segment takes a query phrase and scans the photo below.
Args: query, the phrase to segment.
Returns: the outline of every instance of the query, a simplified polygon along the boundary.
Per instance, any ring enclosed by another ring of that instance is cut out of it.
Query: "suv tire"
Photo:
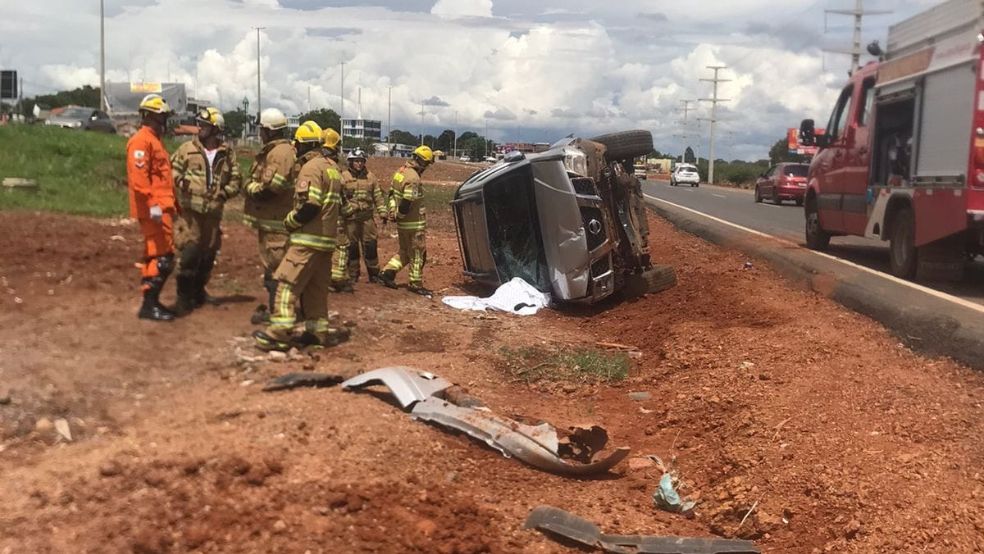
[[[642,130],[627,131],[607,134],[591,138],[590,140],[603,144],[607,150],[607,156],[609,160],[622,160],[635,158],[648,155],[654,151],[653,139],[650,131]]]
[[[675,270],[672,266],[664,265],[654,265],[653,267],[638,274],[632,274],[625,277],[622,290],[622,294],[627,298],[636,298],[651,293],[656,293],[670,288],[677,284],[677,280]]]

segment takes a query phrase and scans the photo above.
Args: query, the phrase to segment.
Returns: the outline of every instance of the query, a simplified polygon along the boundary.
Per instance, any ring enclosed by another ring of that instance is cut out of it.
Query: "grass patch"
[[[424,197],[423,204],[428,213],[446,212],[449,211],[449,204],[453,199],[457,187],[451,186],[428,184],[424,183]]]
[[[22,177],[36,180],[41,188],[36,192],[14,191],[0,191],[0,210],[35,210],[104,217],[120,216],[128,214],[128,207],[125,159],[126,137],[35,125],[9,125],[0,128],[0,177]],[[172,151],[178,144],[172,141],[166,141],[166,147]]]
[[[502,369],[517,379],[530,383],[542,381],[587,383],[592,382],[612,383],[621,381],[627,378],[631,363],[629,357],[623,352],[611,352],[588,348],[581,348],[570,350],[551,350],[540,347],[525,347],[515,348],[504,347],[500,349]]]

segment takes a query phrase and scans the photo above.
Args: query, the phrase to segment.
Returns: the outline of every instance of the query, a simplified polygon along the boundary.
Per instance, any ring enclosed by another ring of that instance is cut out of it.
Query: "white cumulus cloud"
[[[492,0],[437,0],[431,10],[431,14],[446,18],[469,17],[492,17],[492,12],[493,4]]]

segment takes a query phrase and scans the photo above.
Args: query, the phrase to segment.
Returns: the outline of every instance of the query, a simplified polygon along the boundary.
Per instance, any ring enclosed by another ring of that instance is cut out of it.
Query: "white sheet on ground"
[[[472,296],[446,296],[442,300],[446,305],[460,310],[483,311],[490,308],[519,315],[534,315],[542,308],[548,306],[550,299],[550,295],[541,292],[522,279],[517,277],[500,286],[490,298],[480,298]]]

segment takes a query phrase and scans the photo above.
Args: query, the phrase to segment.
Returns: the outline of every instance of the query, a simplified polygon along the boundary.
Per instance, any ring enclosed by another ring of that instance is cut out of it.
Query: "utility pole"
[[[312,108],[311,97],[311,87],[309,84],[307,87],[307,96],[308,112],[311,112]]]
[[[261,91],[261,62],[260,39],[260,31],[266,28],[264,27],[255,27],[257,43],[257,118],[256,120],[258,124],[262,110]]]
[[[341,62],[340,87],[340,127],[339,132],[340,138],[340,142],[339,146],[342,147],[344,143],[344,128],[345,100],[344,96],[345,90],[345,75],[344,70],[345,66],[345,62]]]
[[[104,0],[100,0],[100,111],[108,112],[106,99],[105,82],[105,19]]]
[[[421,100],[420,119],[420,131],[421,145],[424,145],[424,104]]]
[[[453,131],[454,140],[452,150],[453,150],[452,155],[453,158],[457,158],[458,132],[457,134],[458,118],[458,112],[457,109],[454,113],[455,117],[455,127]]]
[[[388,86],[388,110],[387,133],[387,142],[392,144],[392,139],[391,135],[392,131],[392,86]]]
[[[848,74],[853,74],[860,66],[860,58],[862,53],[861,46],[862,23],[864,15],[880,15],[892,13],[890,10],[865,10],[863,6],[863,0],[856,0],[855,9],[841,9],[825,10],[825,28],[826,26],[826,15],[844,15],[853,16],[854,20],[853,37],[852,47],[847,50],[839,50],[835,49],[827,50],[828,52],[850,54],[851,56],[851,68]]]
[[[485,122],[485,131],[483,143],[483,154],[484,152],[483,160],[488,157],[488,147],[489,143],[488,132],[488,120],[486,117]]]
[[[688,118],[689,112],[695,109],[690,107],[691,104],[696,104],[697,100],[683,99],[679,101],[683,104],[683,107],[677,110],[678,111],[683,112],[683,134],[679,135],[687,142],[691,136],[688,124]],[[684,156],[683,162],[686,163],[685,154],[686,146],[690,145],[685,143]],[[694,160],[697,162],[700,160]]]
[[[719,83],[730,82],[730,79],[721,79],[717,76],[719,71],[728,67],[726,66],[707,66],[707,68],[713,70],[715,76],[711,79],[701,79],[699,80],[713,83],[713,93],[711,98],[703,98],[698,100],[702,101],[711,102],[711,117],[709,118],[710,124],[709,159],[708,181],[709,185],[714,183],[715,147],[715,136],[717,117],[717,104],[730,101],[729,99],[722,99],[718,98],[718,87]]]

